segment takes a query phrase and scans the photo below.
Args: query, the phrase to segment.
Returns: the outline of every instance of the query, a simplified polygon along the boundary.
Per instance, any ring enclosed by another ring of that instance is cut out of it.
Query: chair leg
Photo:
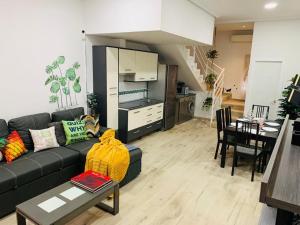
[[[236,151],[234,151],[233,158],[232,167],[231,176],[235,175],[234,174],[234,169],[237,156],[237,155]]]
[[[251,182],[255,181],[254,180],[254,178],[256,163],[256,157],[254,157],[253,162],[252,169]]]
[[[218,152],[219,148],[220,142],[218,141],[215,153],[214,159],[217,159]]]

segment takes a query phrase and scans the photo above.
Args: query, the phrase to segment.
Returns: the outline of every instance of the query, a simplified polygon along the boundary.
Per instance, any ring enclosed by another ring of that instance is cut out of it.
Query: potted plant
[[[214,61],[217,57],[218,58],[219,53],[218,52],[218,51],[214,49],[209,49],[211,50],[207,51],[206,55],[207,59],[211,61],[211,67],[213,70]]]
[[[212,105],[212,97],[207,97],[203,102],[202,109],[207,111],[208,110],[209,110]]]
[[[205,82],[207,87],[207,90],[212,90],[215,83],[217,77],[216,74],[212,73],[208,74],[205,78]]]
[[[96,109],[98,105],[98,102],[95,94],[91,93],[87,95],[87,103],[89,110],[90,108],[90,113],[91,115],[95,115],[96,113]]]
[[[289,114],[291,120],[293,120],[297,118],[298,117],[298,113],[300,113],[300,107],[297,106],[289,102],[288,103],[288,98],[293,88],[292,82],[293,83],[296,77],[296,76],[291,79],[291,83],[282,91],[282,98],[278,100],[280,101],[279,107],[278,116],[282,118],[285,118],[286,115]]]

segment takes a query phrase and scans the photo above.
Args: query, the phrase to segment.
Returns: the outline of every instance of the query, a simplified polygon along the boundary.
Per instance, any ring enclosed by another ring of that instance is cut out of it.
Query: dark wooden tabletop
[[[59,194],[75,186],[71,182],[67,182],[63,184],[42,194],[22,203],[16,206],[16,210],[24,216],[37,224],[64,224],[62,218],[66,217],[71,214],[78,209],[95,205],[105,198],[107,196],[108,192],[115,188],[118,184],[116,181],[101,190],[97,192],[93,193],[87,191],[82,195],[71,201],[67,199]],[[55,210],[49,213],[40,208],[38,205],[43,202],[53,197],[57,197],[66,202],[66,204]]]

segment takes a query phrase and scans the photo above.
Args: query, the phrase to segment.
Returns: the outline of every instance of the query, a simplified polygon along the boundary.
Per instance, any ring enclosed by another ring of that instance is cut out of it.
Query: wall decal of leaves
[[[76,62],[70,67],[69,67],[64,72],[62,68],[65,62],[65,56],[58,56],[56,60],[54,60],[51,64],[46,66],[45,71],[48,76],[45,82],[45,86],[50,86],[50,92],[51,94],[49,98],[49,102],[57,104],[58,109],[63,109],[78,104],[77,99],[77,94],[81,93],[80,76],[77,75],[77,71],[80,67],[80,63]],[[73,103],[72,95],[72,91],[74,95],[75,103]]]

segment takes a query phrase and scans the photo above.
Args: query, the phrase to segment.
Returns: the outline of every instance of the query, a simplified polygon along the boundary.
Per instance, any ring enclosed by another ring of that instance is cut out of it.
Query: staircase
[[[230,106],[231,108],[232,115],[232,119],[235,120],[239,118],[243,117],[244,114],[245,100],[233,99],[232,98],[232,94],[230,93],[224,93],[223,95],[222,108]]]
[[[202,46],[196,45],[198,46],[187,46],[186,48],[191,59],[191,64],[199,71],[199,75],[202,79],[204,84],[204,80],[206,76],[212,73],[214,73],[217,77],[212,90],[212,96],[211,94],[212,100],[210,122],[210,126],[212,126],[213,120],[215,116],[215,111],[221,107],[223,99],[224,77],[225,73],[225,69],[221,67],[214,63],[213,64],[207,59],[206,54],[206,52],[210,49],[207,47]]]

